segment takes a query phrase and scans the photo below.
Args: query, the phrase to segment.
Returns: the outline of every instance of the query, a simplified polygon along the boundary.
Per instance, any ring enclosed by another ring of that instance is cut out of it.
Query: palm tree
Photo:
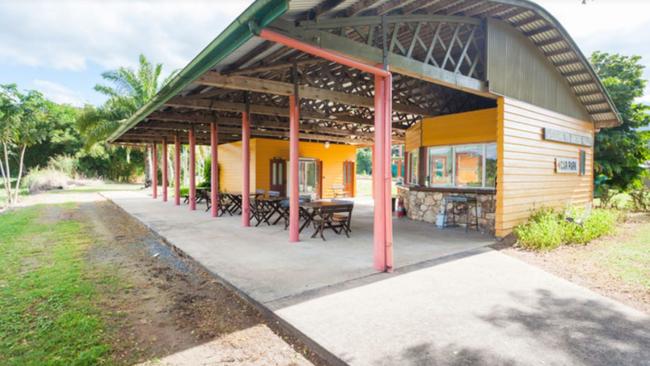
[[[107,85],[98,84],[93,88],[98,92],[107,96],[108,100],[101,107],[86,106],[77,123],[78,128],[86,141],[86,146],[90,147],[97,143],[104,142],[119,126],[124,121],[150,100],[176,73],[175,71],[161,83],[159,79],[162,71],[162,64],[153,65],[142,53],[139,57],[139,66],[137,70],[125,67],[102,73],[102,78],[111,83]]]
[[[142,53],[139,57],[139,65],[137,70],[125,67],[102,73],[102,78],[110,84],[106,85],[98,84],[93,88],[98,92],[107,96],[107,100],[101,107],[95,107],[87,104],[76,123],[79,131],[85,141],[86,150],[90,150],[104,144],[108,137],[123,123],[141,107],[154,97],[159,90],[175,75],[175,71],[160,83],[160,78],[163,66],[159,64],[153,65]],[[146,153],[145,164],[145,180],[149,180],[150,170],[150,157]],[[101,146],[110,152],[115,152],[116,147]],[[128,164],[130,153],[130,149],[126,148],[126,158]]]

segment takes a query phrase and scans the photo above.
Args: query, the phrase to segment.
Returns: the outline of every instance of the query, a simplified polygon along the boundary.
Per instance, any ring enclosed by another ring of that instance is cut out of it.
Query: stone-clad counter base
[[[460,191],[445,189],[438,190],[429,188],[407,187],[398,187],[398,199],[402,199],[408,218],[415,220],[423,221],[435,224],[437,215],[443,211],[444,198],[450,195],[460,194],[478,197],[478,205],[479,227],[482,232],[494,233],[495,223],[495,210],[496,206],[495,191],[487,191],[476,190]],[[456,204],[457,223],[464,225],[466,207],[462,204]],[[474,223],[475,211],[473,205],[471,205],[470,216],[470,223]],[[449,208],[451,213],[451,204],[449,204]]]

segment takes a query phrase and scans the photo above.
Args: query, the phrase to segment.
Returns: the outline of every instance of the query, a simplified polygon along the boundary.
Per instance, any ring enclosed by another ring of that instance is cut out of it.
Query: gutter
[[[206,47],[147,103],[139,109],[115,131],[108,137],[108,142],[113,142],[173,97],[177,95],[196,79],[220,62],[254,36],[249,27],[249,22],[254,22],[262,27],[267,26],[285,13],[289,9],[288,0],[256,0]]]

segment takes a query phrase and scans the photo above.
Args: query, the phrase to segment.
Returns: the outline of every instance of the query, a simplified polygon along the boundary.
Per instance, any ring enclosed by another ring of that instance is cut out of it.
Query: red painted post
[[[242,112],[242,227],[250,227],[250,128],[249,111]]]
[[[384,90],[385,92],[383,78],[375,75],[374,115],[375,113],[374,130],[374,149],[373,160],[374,164],[373,181],[374,216],[373,235],[373,243],[374,265],[375,269],[382,271],[386,271],[385,260],[385,212],[384,184],[383,180],[385,167],[384,158],[385,141],[384,136],[385,129],[383,124],[385,121],[384,114],[386,110],[384,105],[385,101]]]
[[[181,143],[178,131],[175,136],[175,140],[174,142],[175,146],[174,167],[174,185],[175,201],[175,205],[180,206],[180,174],[181,174],[180,170],[181,147]]]
[[[193,124],[189,130],[188,136],[189,140],[189,204],[190,210],[196,210],[196,175],[195,168],[196,170],[195,143],[195,130]]]
[[[168,202],[168,150],[167,139],[163,137],[162,144],[162,186],[163,202]]]
[[[392,75],[383,78],[384,94],[384,111],[383,115],[384,121],[384,168],[384,200],[385,228],[384,261],[385,271],[392,272],[393,268],[393,249],[392,204],[392,174],[391,163],[392,141]]]
[[[374,267],[381,271],[392,271],[392,217],[390,207],[390,181],[386,182],[387,176],[390,180],[390,161],[391,121],[392,103],[391,99],[392,91],[391,71],[363,63],[335,51],[320,48],[267,29],[262,29],[259,34],[261,38],[334,62],[373,74],[375,78],[375,144],[373,154],[373,195],[375,203],[374,222]],[[296,158],[292,159],[291,166],[292,178],[291,176],[292,194],[297,188],[297,147],[296,150]]]
[[[296,49],[306,53],[337,63],[379,76],[386,77],[391,73],[387,70],[360,62],[338,52],[311,45],[306,43],[286,36],[268,29],[261,29],[259,36],[260,38],[284,45],[290,48]]]
[[[299,172],[299,107],[295,95],[289,95],[290,117],[290,161],[289,184],[290,188],[289,203],[290,208],[289,231],[289,238],[290,242],[299,242],[299,180],[298,176]]]
[[[155,200],[157,198],[158,178],[157,180],[158,172],[158,164],[157,151],[157,147],[156,143],[152,143],[151,155],[152,161],[152,196]]]
[[[219,187],[218,182],[218,129],[217,122],[212,122],[210,126],[211,138],[211,192],[210,199],[212,204],[211,207],[211,213],[212,217],[217,217],[218,209],[218,191]]]

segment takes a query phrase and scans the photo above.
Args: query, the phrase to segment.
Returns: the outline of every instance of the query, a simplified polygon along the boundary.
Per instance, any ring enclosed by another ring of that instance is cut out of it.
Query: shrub
[[[549,209],[543,209],[534,212],[526,223],[518,226],[514,230],[519,245],[525,248],[541,250],[549,250],[560,246],[563,242],[563,225],[559,214]]]
[[[562,214],[550,209],[542,209],[533,213],[527,222],[516,227],[514,231],[518,245],[524,248],[536,250],[550,250],[564,244],[585,244],[599,237],[613,233],[620,215],[617,211],[605,209],[593,209],[581,223],[580,220],[584,215],[584,209],[570,208]]]
[[[49,159],[47,167],[64,173],[69,177],[75,177],[77,174],[77,170],[78,160],[72,156],[66,155],[57,155]]]
[[[633,207],[634,211],[646,212],[650,211],[650,190],[647,186],[639,189],[634,190],[629,193],[632,199]]]
[[[30,193],[45,191],[56,189],[63,189],[67,187],[70,178],[62,171],[50,168],[41,169],[37,167],[30,170],[30,171],[25,177],[23,181],[24,186],[28,188]]]

